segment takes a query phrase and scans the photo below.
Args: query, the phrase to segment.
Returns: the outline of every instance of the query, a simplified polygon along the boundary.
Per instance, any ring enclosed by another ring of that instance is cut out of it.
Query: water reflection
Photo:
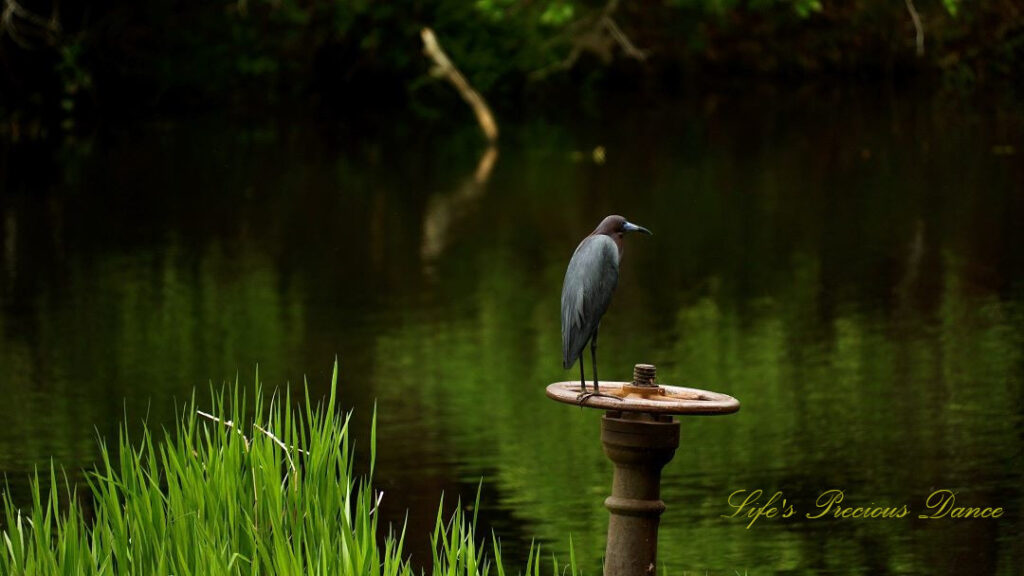
[[[503,539],[506,559],[521,559],[533,537],[564,558],[570,533],[588,573],[599,572],[611,467],[599,449],[597,416],[544,399],[544,385],[562,379],[557,302],[564,267],[576,243],[605,213],[620,212],[659,231],[653,242],[630,246],[615,304],[603,323],[602,373],[622,380],[637,361],[654,362],[664,382],[720,390],[744,401],[739,415],[684,421],[682,447],[665,472],[662,560],[675,573],[905,574],[1014,573],[1024,560],[1021,539],[1024,432],[1024,263],[1020,260],[1023,169],[1009,157],[991,154],[992,143],[1020,142],[1020,123],[1003,113],[948,112],[945,102],[831,93],[802,96],[756,93],[628,113],[617,121],[510,126],[500,156],[479,149],[474,132],[432,136],[400,122],[390,131],[357,140],[300,121],[245,130],[219,120],[152,125],[106,136],[83,150],[6,150],[0,207],[0,375],[1,467],[13,484],[51,456],[69,469],[89,464],[96,456],[95,432],[112,437],[120,420],[166,426],[194,386],[251,376],[257,361],[266,384],[298,383],[308,373],[315,394],[323,391],[336,353],[342,369],[342,401],[356,409],[356,428],[365,434],[374,400],[380,409],[378,467],[386,518],[401,523],[408,508],[414,558],[423,558],[441,492],[471,499],[483,477],[483,518]],[[774,521],[751,527],[721,518],[730,491],[781,490],[808,509],[821,491],[842,487],[853,504],[920,502],[935,488],[953,489],[966,504],[1005,507],[1001,521]],[[572,162],[571,150],[591,150],[597,142],[608,148],[605,164]]]
[[[424,235],[421,245],[421,253],[426,262],[432,262],[439,257],[447,245],[451,227],[458,220],[466,217],[471,206],[479,201],[479,197],[485,192],[485,188],[498,157],[498,149],[493,145],[487,147],[481,156],[471,177],[466,179],[455,191],[447,195],[434,195],[429,199],[423,227]]]

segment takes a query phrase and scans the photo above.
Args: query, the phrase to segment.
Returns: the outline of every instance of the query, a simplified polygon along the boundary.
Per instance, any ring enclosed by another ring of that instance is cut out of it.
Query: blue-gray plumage
[[[596,354],[598,331],[601,319],[608,307],[617,285],[619,266],[622,254],[622,238],[624,233],[636,231],[651,235],[650,231],[629,222],[621,216],[607,216],[590,235],[583,239],[576,249],[567,268],[562,290],[561,305],[563,368],[568,370],[578,359],[580,364],[581,401],[592,395],[601,395],[598,386]],[[591,347],[594,393],[587,394],[583,363],[583,354],[588,341]]]

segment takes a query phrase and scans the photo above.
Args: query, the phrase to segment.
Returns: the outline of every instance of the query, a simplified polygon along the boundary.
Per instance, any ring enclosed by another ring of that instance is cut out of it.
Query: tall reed
[[[370,474],[361,478],[354,473],[349,427],[351,414],[342,414],[336,407],[337,365],[326,404],[313,401],[307,391],[301,408],[293,408],[289,394],[273,395],[267,405],[258,382],[251,400],[238,384],[213,394],[209,412],[198,410],[195,394],[174,431],[166,431],[158,443],[147,428],[138,442],[131,443],[126,428],[120,429],[118,449],[112,452],[101,440],[101,462],[87,477],[93,514],[84,514],[76,487],[51,470],[48,483],[37,474],[31,483],[31,506],[23,512],[5,489],[2,500],[4,523],[0,553],[0,574],[23,575],[359,575],[410,576],[416,573],[404,549],[405,528],[382,535],[376,510],[381,494],[373,490],[371,481],[376,458],[375,415],[370,444]],[[467,518],[460,505],[446,522],[440,509],[433,534],[434,551],[430,572],[435,575],[505,575],[499,540],[493,535],[489,544],[475,538],[475,517]],[[525,574],[540,574],[540,550],[531,550]],[[69,503],[60,504],[62,492]]]

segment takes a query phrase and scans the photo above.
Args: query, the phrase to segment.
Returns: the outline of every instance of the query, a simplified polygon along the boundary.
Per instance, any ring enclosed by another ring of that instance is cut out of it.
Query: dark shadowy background
[[[3,130],[33,133],[93,117],[122,118],[127,114],[221,109],[278,103],[305,108],[310,104],[347,116],[363,115],[368,109],[429,108],[435,101],[437,88],[426,79],[418,32],[423,25],[433,27],[455,63],[504,116],[517,113],[525,102],[545,103],[555,94],[579,101],[609,93],[670,94],[683,88],[739,79],[768,78],[789,82],[842,77],[871,82],[900,82],[923,75],[946,88],[961,91],[1018,83],[1024,70],[1024,8],[1014,1],[918,0],[920,6],[895,0],[666,0],[662,2],[592,2],[576,0],[432,0],[401,2],[326,0],[149,1],[109,0],[62,2],[51,0],[4,0],[0,29],[0,118],[8,118]],[[911,5],[918,16],[923,42],[920,56]],[[562,107],[561,97],[550,105]]]

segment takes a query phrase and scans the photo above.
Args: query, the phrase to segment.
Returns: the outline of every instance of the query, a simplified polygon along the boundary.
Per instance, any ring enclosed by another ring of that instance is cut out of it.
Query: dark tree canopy
[[[610,91],[631,85],[620,78],[648,77],[657,85],[672,84],[682,75],[699,73],[802,77],[836,73],[879,77],[937,70],[946,81],[963,87],[1021,76],[1024,69],[1024,15],[1013,0],[965,3],[960,0],[861,0],[670,0],[660,3],[595,2],[584,0],[475,0],[430,0],[412,3],[372,2],[365,0],[222,0],[216,1],[136,0],[4,0],[0,30],[0,115],[59,110],[76,116],[98,109],[167,109],[223,106],[241,98],[271,99],[314,94],[335,105],[395,105],[415,97],[425,84],[427,65],[420,52],[419,31],[425,25],[434,28],[459,66],[477,89],[498,101],[553,84],[582,91]]]

